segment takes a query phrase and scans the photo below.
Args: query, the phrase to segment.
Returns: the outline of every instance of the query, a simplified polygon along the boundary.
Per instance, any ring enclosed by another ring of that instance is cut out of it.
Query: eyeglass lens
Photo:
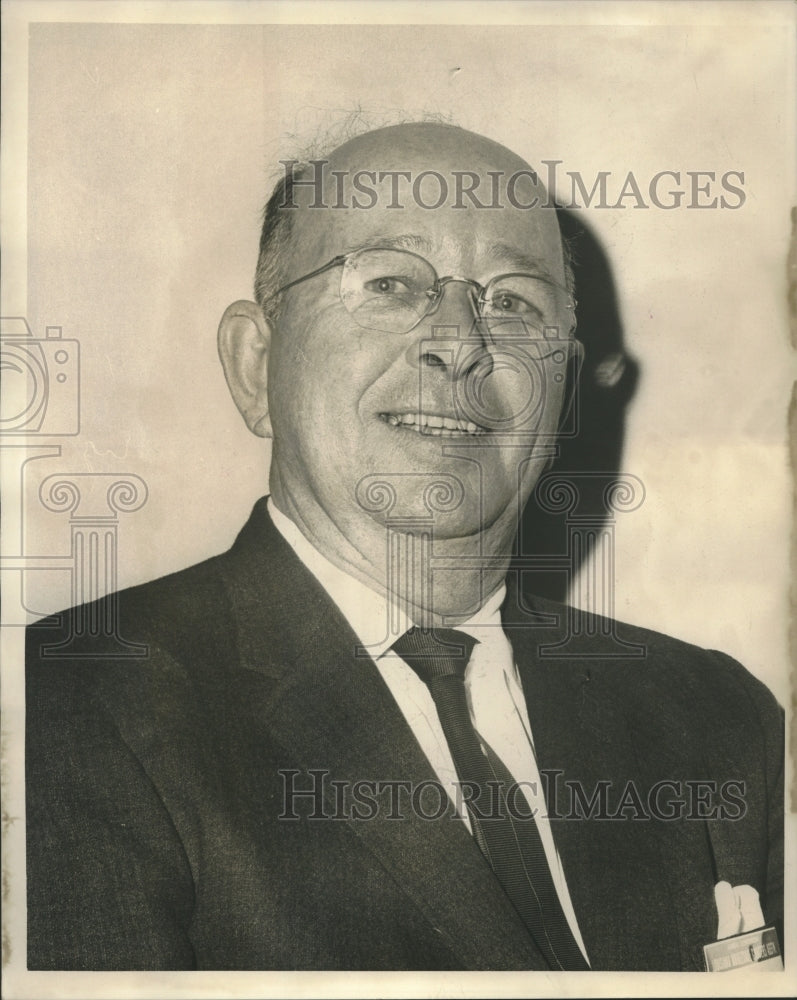
[[[342,303],[360,326],[384,332],[408,333],[437,305],[442,289],[438,284],[438,277],[430,262],[408,250],[369,248],[347,256],[341,275],[340,294]],[[478,301],[479,315],[483,320],[501,322],[511,321],[514,328],[520,320],[532,332],[559,326],[563,321],[566,292],[545,279],[525,274],[505,274],[491,279]]]

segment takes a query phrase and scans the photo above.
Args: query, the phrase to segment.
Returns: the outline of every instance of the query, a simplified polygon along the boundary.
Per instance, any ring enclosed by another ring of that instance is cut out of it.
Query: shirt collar
[[[402,609],[368,586],[337,567],[317,551],[301,532],[295,523],[279,510],[269,496],[267,508],[274,525],[286,540],[302,563],[311,571],[335,603],[370,655],[376,659],[386,652],[392,645],[413,623]],[[503,583],[474,615],[456,627],[484,643],[489,642],[501,625],[500,609],[506,593]]]

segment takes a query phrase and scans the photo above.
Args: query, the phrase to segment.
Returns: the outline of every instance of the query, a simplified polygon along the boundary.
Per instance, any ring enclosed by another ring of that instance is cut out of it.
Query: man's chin
[[[400,474],[368,476],[361,482],[357,500],[359,508],[378,524],[398,532],[409,534],[430,534],[436,542],[460,539],[466,546],[494,526],[501,516],[508,513],[506,506],[498,507],[493,503],[486,504],[480,499],[478,485],[474,487],[455,475],[440,472],[405,476]]]

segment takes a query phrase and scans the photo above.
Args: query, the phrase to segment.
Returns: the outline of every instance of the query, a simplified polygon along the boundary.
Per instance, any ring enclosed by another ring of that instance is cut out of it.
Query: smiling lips
[[[433,414],[409,412],[403,413],[379,413],[380,418],[392,427],[402,427],[427,436],[444,436],[448,437],[467,436],[477,436],[487,434],[488,430],[470,421]]]

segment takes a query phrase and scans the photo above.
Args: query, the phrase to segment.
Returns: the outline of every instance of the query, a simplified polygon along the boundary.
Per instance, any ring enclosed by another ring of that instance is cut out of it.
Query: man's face
[[[340,300],[341,267],[335,267],[285,292],[271,346],[267,389],[274,433],[272,491],[289,494],[298,510],[320,508],[352,542],[364,517],[427,517],[432,502],[436,537],[475,536],[501,521],[511,525],[544,466],[558,421],[564,384],[562,342],[540,350],[541,318],[531,311],[520,324],[516,304],[506,299],[507,322],[488,330],[477,322],[474,287],[458,280],[445,285],[436,310],[406,333],[361,326]],[[379,194],[371,208],[306,208],[313,192],[303,191],[305,206],[296,210],[287,281],[295,280],[337,256],[373,246],[409,249],[429,261],[439,277],[465,277],[485,286],[496,276],[524,270],[564,285],[561,243],[554,211],[540,207],[528,210],[512,207],[503,192],[501,208],[453,207],[453,194],[441,208],[428,209],[418,202],[434,200],[434,188],[424,188],[417,202],[405,181],[398,209],[387,178],[383,184],[369,182]],[[343,175],[346,193],[343,199],[336,195],[337,177],[328,186],[326,203],[351,205],[351,178],[359,171],[409,171],[412,178],[433,169],[453,182],[453,171],[474,171],[484,178],[481,202],[489,201],[487,171],[500,171],[504,179],[529,167],[508,151],[468,132],[435,126],[404,126],[365,135],[334,153],[326,169]],[[515,202],[546,201],[545,192],[525,176],[514,187]],[[558,316],[559,338],[567,335],[571,315]],[[378,287],[390,291],[393,274]],[[382,503],[395,490],[394,505]]]

